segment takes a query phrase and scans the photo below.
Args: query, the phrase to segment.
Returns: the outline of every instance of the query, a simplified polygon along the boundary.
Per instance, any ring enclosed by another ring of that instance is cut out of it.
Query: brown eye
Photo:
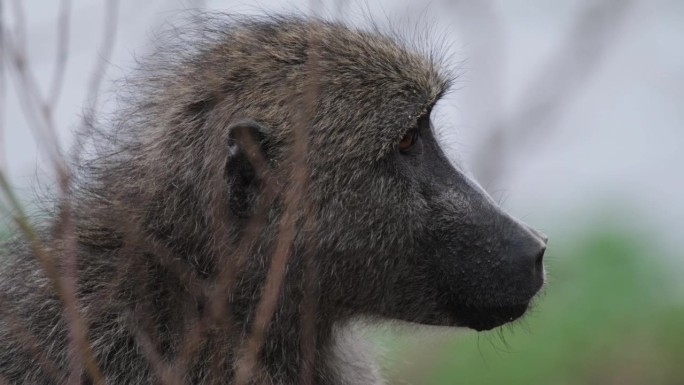
[[[417,136],[417,130],[413,129],[414,130],[410,130],[404,135],[399,143],[399,150],[403,152],[407,151],[411,149],[415,143]]]

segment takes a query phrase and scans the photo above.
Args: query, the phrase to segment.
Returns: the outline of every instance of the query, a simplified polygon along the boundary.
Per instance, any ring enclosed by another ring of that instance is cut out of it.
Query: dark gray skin
[[[141,335],[147,337],[162,359],[172,362],[178,356],[187,329],[201,319],[205,328],[197,351],[179,374],[186,384],[232,384],[242,344],[250,336],[268,268],[278,240],[278,225],[289,204],[285,198],[297,185],[292,170],[306,170],[284,282],[254,372],[253,383],[297,384],[310,367],[314,384],[378,384],[377,370],[359,343],[344,327],[355,319],[394,319],[430,325],[459,326],[480,330],[492,329],[521,317],[544,282],[543,256],[547,238],[503,212],[479,187],[449,162],[434,136],[429,113],[450,84],[439,63],[412,51],[379,31],[357,31],[335,23],[292,17],[233,19],[222,17],[207,19],[201,31],[162,46],[129,81],[127,103],[111,126],[93,134],[100,152],[94,161],[76,165],[82,177],[75,179],[73,192],[58,204],[51,222],[35,225],[61,265],[69,242],[59,240],[67,206],[72,214],[78,261],[78,300],[98,366],[109,384],[160,384]],[[64,309],[26,242],[19,239],[6,247],[7,260],[0,273],[2,308],[0,315],[0,375],[10,384],[60,384],[75,378],[91,383],[81,366],[71,377]],[[302,167],[292,155],[296,132],[305,132],[306,144]],[[17,336],[17,320],[34,336],[34,345]],[[206,294],[228,281],[223,298]],[[226,304],[218,315],[212,313],[216,301]],[[222,274],[231,269],[235,274],[229,280]],[[312,60],[309,46],[318,47]]]

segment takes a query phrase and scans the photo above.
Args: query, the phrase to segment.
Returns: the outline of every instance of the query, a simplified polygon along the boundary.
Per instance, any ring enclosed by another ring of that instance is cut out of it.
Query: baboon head
[[[313,218],[299,220],[299,229],[292,264],[296,263],[298,253],[309,255],[315,266],[320,297],[319,310],[337,318],[363,316],[396,319],[424,324],[468,327],[479,330],[491,329],[522,316],[544,281],[543,258],[547,237],[505,213],[477,184],[449,161],[438,143],[430,115],[434,106],[450,85],[438,62],[405,47],[395,39],[374,31],[357,31],[329,22],[285,18],[242,22],[228,28],[214,48],[193,59],[204,63],[199,70],[185,75],[181,94],[154,95],[168,105],[165,114],[177,122],[181,115],[188,124],[202,124],[202,130],[220,130],[225,141],[225,179],[231,216],[248,222],[268,184],[284,191],[292,187],[293,150],[303,151],[302,164],[307,173],[306,184],[300,195],[300,207]],[[248,132],[273,179],[269,183],[255,162],[246,141],[235,139]],[[188,88],[194,90],[195,100],[185,102]],[[179,173],[170,162],[161,164],[172,173]],[[297,142],[297,132],[303,136],[304,146]],[[202,152],[186,158],[202,159]]]

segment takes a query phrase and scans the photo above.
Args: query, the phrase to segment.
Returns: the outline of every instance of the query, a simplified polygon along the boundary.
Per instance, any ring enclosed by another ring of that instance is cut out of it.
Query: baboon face
[[[325,278],[322,282],[328,286],[322,293],[330,293],[331,299],[353,310],[380,316],[433,325],[464,326],[479,330],[491,329],[522,316],[544,281],[543,256],[546,244],[546,237],[503,212],[483,190],[449,162],[436,140],[426,111],[413,126],[405,127],[381,159],[352,166],[353,162],[339,162],[334,172],[340,177],[327,179],[321,189],[330,191],[321,207],[320,227],[322,243],[321,268]]]
[[[340,316],[367,315],[435,325],[464,326],[479,330],[491,329],[522,316],[544,281],[543,256],[547,240],[544,236],[503,212],[481,188],[450,163],[436,140],[429,113],[449,85],[432,62],[403,48],[387,38],[326,24],[316,26],[321,48],[316,58],[314,75],[279,62],[273,64],[273,71],[281,75],[282,85],[287,90],[303,89],[302,84],[315,84],[307,136],[306,163],[310,176],[304,201],[313,207],[315,229],[307,244],[318,269],[322,307],[341,312]],[[272,126],[264,141],[286,149],[288,130],[302,121],[264,122]],[[294,45],[291,25],[288,32],[279,32],[266,43],[279,47],[281,57],[296,57],[294,47],[306,46],[306,41]],[[272,99],[270,105],[288,105],[288,99]],[[284,108],[282,116],[297,115]],[[266,54],[261,64],[274,59]]]

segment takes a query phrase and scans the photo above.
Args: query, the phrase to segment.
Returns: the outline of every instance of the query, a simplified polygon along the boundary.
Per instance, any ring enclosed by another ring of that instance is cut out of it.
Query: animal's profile
[[[423,324],[489,330],[522,316],[543,283],[544,236],[503,212],[478,186],[450,163],[436,141],[429,113],[451,83],[438,63],[376,30],[356,30],[335,22],[292,16],[256,18],[211,17],[191,35],[162,46],[128,82],[127,102],[110,126],[93,133],[98,155],[77,165],[70,194],[56,202],[53,216],[45,225],[35,224],[38,239],[19,238],[5,247],[0,278],[0,378],[11,384],[95,383],[98,372],[107,384],[234,384],[373,384],[380,383],[372,362],[353,338],[340,332],[353,319],[395,319]],[[49,254],[64,282],[75,282],[77,315],[69,311],[37,254]],[[86,343],[80,343],[73,325],[81,325]]]

